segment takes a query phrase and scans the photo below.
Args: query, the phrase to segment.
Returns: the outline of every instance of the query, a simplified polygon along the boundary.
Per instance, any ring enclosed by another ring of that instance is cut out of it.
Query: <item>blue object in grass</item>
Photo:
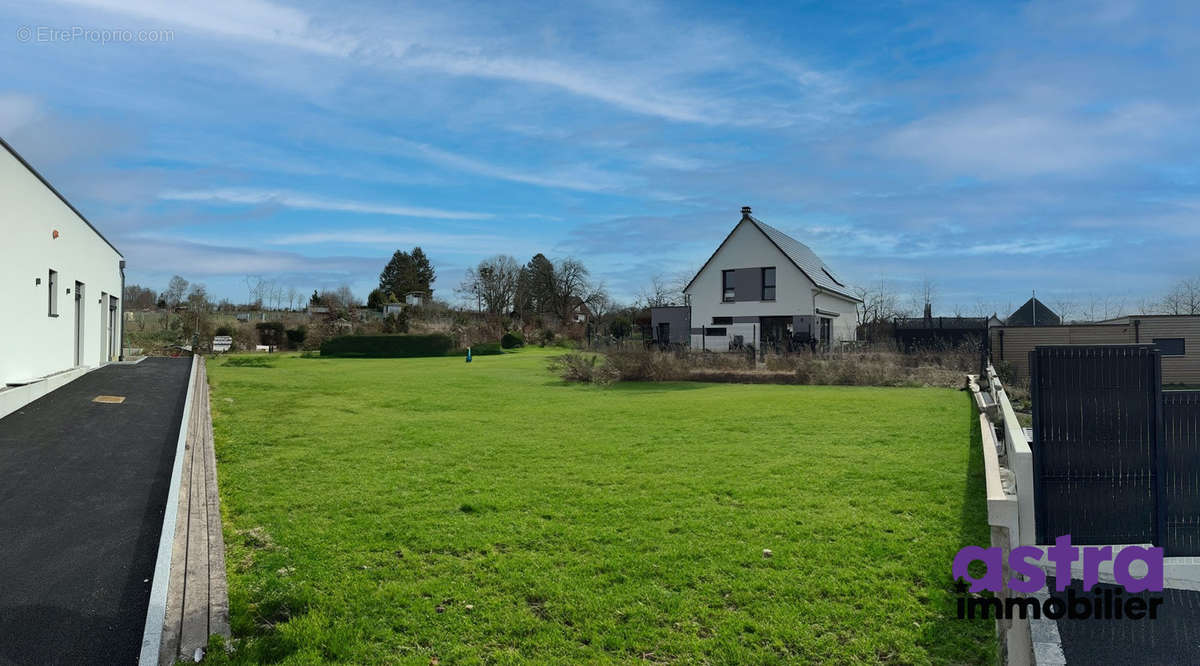
[[[472,362],[472,358],[471,349],[472,348],[468,347],[465,359],[465,362],[468,363]]]

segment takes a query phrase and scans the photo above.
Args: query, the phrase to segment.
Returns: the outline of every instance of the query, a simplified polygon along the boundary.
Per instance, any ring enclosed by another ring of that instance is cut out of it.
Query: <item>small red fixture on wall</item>
[[[56,240],[59,236],[59,231],[56,229],[52,231],[52,238]]]

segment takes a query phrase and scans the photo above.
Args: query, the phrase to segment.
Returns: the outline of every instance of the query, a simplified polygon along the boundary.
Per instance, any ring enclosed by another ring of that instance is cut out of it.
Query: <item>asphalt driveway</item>
[[[134,664],[138,658],[164,511],[190,369],[190,359],[149,358],[135,365],[110,365],[87,374],[6,417],[0,425],[0,663],[85,663]],[[125,396],[122,404],[101,404],[91,401],[98,395]]]

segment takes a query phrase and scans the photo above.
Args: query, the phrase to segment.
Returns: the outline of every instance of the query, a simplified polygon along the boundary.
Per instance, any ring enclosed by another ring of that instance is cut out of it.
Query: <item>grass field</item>
[[[619,384],[609,389],[563,384],[545,369],[548,351],[526,350],[464,363],[462,358],[362,360],[278,357],[267,366],[209,364],[226,539],[236,661],[395,663],[600,663],[632,661],[740,664],[794,662],[982,663],[993,659],[992,624],[955,620],[950,563],[959,547],[988,541],[975,416],[966,394],[950,390],[710,384]]]

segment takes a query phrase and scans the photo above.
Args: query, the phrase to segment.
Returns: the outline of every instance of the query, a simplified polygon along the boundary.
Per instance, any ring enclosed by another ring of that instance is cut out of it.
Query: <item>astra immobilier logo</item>
[[[1123,546],[1113,557],[1113,546],[1074,546],[1068,533],[1057,538],[1053,547],[1019,546],[1009,553],[1008,566],[1012,574],[1006,582],[1003,578],[1003,550],[999,547],[966,546],[954,558],[951,572],[957,583],[958,592],[957,615],[959,619],[975,619],[977,612],[982,618],[1045,617],[1052,619],[1155,619],[1163,597],[1125,596],[1121,593],[1162,592],[1164,556],[1162,547]],[[1067,591],[1066,600],[1051,595],[1042,602],[1029,596],[1046,590],[1047,576],[1040,563],[1043,559],[1053,563],[1056,591]],[[1112,561],[1112,574],[1118,588],[1093,589],[1099,581],[1101,564]],[[1077,595],[1070,586],[1072,579],[1072,563],[1081,563],[1083,595]],[[975,562],[983,562],[987,572],[977,578],[972,576],[968,568]],[[1142,576],[1133,575],[1134,562],[1142,562],[1146,570]],[[998,596],[984,598],[977,594],[986,590]],[[1019,594],[1003,594],[1006,589]]]

